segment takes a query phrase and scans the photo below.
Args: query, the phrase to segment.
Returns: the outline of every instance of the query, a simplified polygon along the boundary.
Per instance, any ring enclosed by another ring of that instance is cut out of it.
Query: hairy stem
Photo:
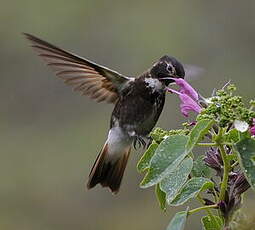
[[[231,166],[231,168],[233,168],[239,164],[239,162],[238,161],[234,162]]]
[[[214,208],[217,208],[219,206],[216,204],[212,205],[208,205],[196,208],[189,211],[188,214],[190,215],[200,211]]]
[[[221,154],[223,162],[224,171],[223,173],[223,177],[221,185],[219,197],[219,201],[221,201],[225,199],[225,194],[227,190],[228,181],[229,173],[231,167],[228,159],[227,156],[224,146],[221,144],[220,143],[219,147]]]
[[[200,194],[197,195],[197,199],[203,206],[205,203],[203,199]],[[211,210],[210,209],[206,209],[206,213],[207,212],[209,216],[213,216]]]
[[[197,143],[197,146],[209,147],[213,147],[217,146],[217,143]]]

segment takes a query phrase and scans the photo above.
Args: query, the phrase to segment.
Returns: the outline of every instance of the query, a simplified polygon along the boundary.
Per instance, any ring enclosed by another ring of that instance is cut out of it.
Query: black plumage
[[[98,183],[105,187],[109,187],[114,194],[118,192],[131,149],[132,144],[138,142],[144,145],[147,137],[156,124],[163,109],[165,101],[166,86],[174,80],[170,78],[184,78],[185,72],[181,63],[173,57],[165,55],[156,62],[149,70],[137,77],[127,77],[115,71],[69,52],[61,49],[30,34],[25,34],[26,38],[31,42],[32,46],[39,55],[46,61],[47,65],[53,69],[57,76],[64,80],[65,83],[72,86],[75,91],[80,91],[83,95],[87,95],[98,102],[103,101],[116,104],[113,110],[107,139],[92,168],[88,180],[87,187],[92,188]]]

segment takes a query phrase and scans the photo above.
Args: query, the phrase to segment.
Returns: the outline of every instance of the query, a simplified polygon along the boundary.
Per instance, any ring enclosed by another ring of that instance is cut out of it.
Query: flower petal
[[[252,125],[249,130],[252,136],[255,136],[255,118],[253,118],[252,123]]]
[[[217,149],[213,148],[212,148],[206,152],[206,157],[204,159],[205,164],[211,168],[212,168],[217,172],[216,176],[218,176],[222,177],[223,173],[223,162],[220,154]]]
[[[249,128],[249,124],[247,122],[239,120],[235,120],[234,122],[234,126],[238,131],[243,132],[247,131]]]
[[[180,86],[181,90],[180,88],[180,93],[183,93],[189,95],[193,100],[197,101],[199,99],[198,94],[194,88],[188,83],[183,79],[181,78],[174,78],[175,81],[178,86]]]
[[[193,111],[197,113],[199,113],[201,112],[201,108],[199,104],[197,103],[198,99],[198,94],[184,79],[178,78],[168,78],[174,80],[178,86],[180,86],[181,90],[177,91],[168,87],[166,88],[168,92],[174,93],[178,95],[181,101],[180,107],[181,109],[182,114],[187,117],[189,112]]]
[[[254,136],[255,134],[255,125],[251,127],[250,130],[251,135]]]
[[[201,112],[201,108],[197,102],[195,101],[189,96],[183,93],[182,93],[178,95],[180,96],[179,97],[182,102],[180,106],[182,114],[187,117],[189,112],[193,111],[197,113],[200,113]]]

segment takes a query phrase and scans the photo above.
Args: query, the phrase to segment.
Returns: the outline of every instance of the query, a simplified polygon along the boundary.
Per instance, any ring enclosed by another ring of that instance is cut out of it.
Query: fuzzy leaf
[[[255,140],[251,138],[245,138],[236,144],[236,145],[239,156],[239,161],[245,175],[249,183],[252,187],[254,190],[255,188]]]
[[[239,141],[240,139],[240,135],[238,130],[236,129],[232,129],[226,134],[225,138],[227,143],[228,142],[233,142],[235,143]]]
[[[166,230],[184,230],[185,224],[187,219],[188,213],[188,207],[186,211],[182,211],[175,214],[175,215],[168,226]]]
[[[194,162],[192,172],[191,171],[192,175],[192,176],[197,177],[205,177],[209,178],[211,175],[211,169],[205,164],[204,160],[205,156],[204,155],[200,155]]]
[[[240,140],[243,140],[248,138],[249,140],[250,136],[251,136],[249,131],[244,132],[242,133],[243,132],[239,132],[240,138]]]
[[[206,178],[200,177],[194,177],[188,181],[183,187],[176,197],[175,198],[171,203],[172,206],[178,206],[183,204],[189,200],[190,199],[196,197],[199,193],[200,192],[210,188],[213,188],[214,184],[213,182]]]
[[[166,209],[166,194],[165,192],[161,190],[160,185],[161,184],[157,184],[155,187],[155,191],[160,207],[164,212]]]
[[[202,217],[201,221],[203,226],[204,230],[222,230],[223,228],[223,223],[222,219],[218,216],[217,216],[211,215],[213,216],[206,216]]]
[[[197,123],[192,129],[189,136],[189,139],[186,146],[186,151],[189,153],[194,147],[204,136],[207,132],[212,126],[214,122],[213,120],[204,119],[197,122]]]
[[[155,152],[156,148],[157,150],[158,144],[156,143],[152,143],[143,155],[139,161],[137,165],[137,168],[139,172],[142,172],[149,168],[150,164],[150,161]]]
[[[150,163],[150,167],[145,177],[141,183],[140,185],[142,188],[146,188],[154,185],[158,183],[171,172],[173,172],[178,166],[185,157],[186,157],[187,153],[185,150],[185,146],[189,137],[182,135],[172,135],[174,136],[170,136],[160,143],[153,156]]]
[[[188,157],[184,159],[177,168],[163,179],[160,184],[161,189],[166,193],[166,198],[169,205],[176,196],[180,190],[187,180],[190,173],[193,165],[193,161],[192,158]]]

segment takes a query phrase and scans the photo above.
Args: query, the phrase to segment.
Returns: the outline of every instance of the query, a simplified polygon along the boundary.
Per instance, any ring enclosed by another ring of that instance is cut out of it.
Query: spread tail
[[[103,148],[97,157],[97,158],[93,166],[89,175],[89,180],[87,184],[88,189],[92,188],[98,184],[99,183],[104,187],[109,187],[112,192],[116,194],[119,190],[121,182],[127,163],[131,148],[130,145],[126,146],[124,145],[117,153],[116,151],[112,152],[110,148],[110,145],[106,142]]]

